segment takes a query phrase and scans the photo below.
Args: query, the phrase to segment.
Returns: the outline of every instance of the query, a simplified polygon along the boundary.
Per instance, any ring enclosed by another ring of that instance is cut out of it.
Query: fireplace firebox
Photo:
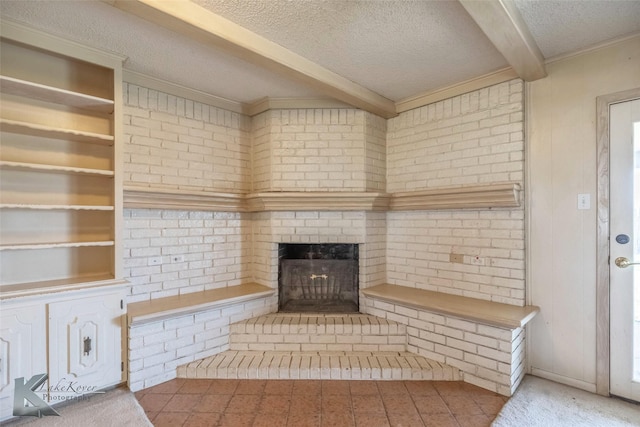
[[[358,244],[325,244],[279,244],[279,268],[278,272],[279,292],[279,312],[302,312],[341,313],[358,312]]]

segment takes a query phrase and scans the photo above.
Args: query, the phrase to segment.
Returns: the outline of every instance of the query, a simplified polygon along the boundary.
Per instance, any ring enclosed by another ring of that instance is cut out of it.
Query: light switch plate
[[[590,194],[588,193],[581,193],[583,194],[578,194],[577,201],[577,209],[580,210],[589,210],[590,208]]]

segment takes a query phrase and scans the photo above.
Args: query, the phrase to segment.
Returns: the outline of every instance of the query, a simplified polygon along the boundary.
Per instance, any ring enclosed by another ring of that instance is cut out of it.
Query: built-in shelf
[[[0,245],[0,251],[7,250],[31,250],[40,249],[63,248],[86,247],[99,247],[114,246],[114,241],[88,241],[86,242],[72,242],[38,243],[10,244],[4,245]]]
[[[62,205],[28,204],[0,204],[0,209],[23,209],[46,210],[78,210],[101,211],[113,211],[115,206],[87,205]]]
[[[4,285],[1,287],[0,300],[31,296],[38,296],[43,294],[81,289],[89,289],[110,286],[108,287],[127,285],[128,281],[121,279],[115,279],[111,274],[102,274],[98,275],[93,275],[79,276],[71,278],[32,282],[27,282],[10,285]]]
[[[113,145],[115,138],[111,135],[102,134],[71,129],[59,128],[38,124],[5,119],[0,119],[0,130],[8,132],[40,137],[61,139],[65,139],[82,142],[105,145]]]
[[[36,83],[7,76],[0,76],[0,90],[5,93],[31,98],[53,103],[84,109],[106,113],[112,113],[114,109],[114,101],[102,98]]]
[[[22,170],[28,170],[38,172],[47,172],[66,173],[77,174],[94,175],[110,177],[114,177],[114,172],[109,170],[72,167],[43,164],[6,161],[0,161],[0,167],[7,169]]]

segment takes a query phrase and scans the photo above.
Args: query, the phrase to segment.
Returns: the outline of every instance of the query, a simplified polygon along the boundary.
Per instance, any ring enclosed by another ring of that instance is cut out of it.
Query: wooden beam
[[[396,117],[395,104],[390,100],[331,71],[192,2],[188,0],[167,1],[145,0],[103,0],[107,3],[141,18],[204,43],[215,46],[237,57],[285,76],[302,82],[326,95],[385,118]]]
[[[544,58],[524,21],[512,0],[459,0],[462,5],[497,49],[517,73],[519,77],[526,81],[533,81],[547,76],[545,68]]]

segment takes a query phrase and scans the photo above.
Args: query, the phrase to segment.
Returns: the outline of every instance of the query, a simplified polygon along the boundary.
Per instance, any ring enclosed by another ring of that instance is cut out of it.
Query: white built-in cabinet
[[[48,295],[2,300],[0,315],[0,420],[11,418],[13,411],[15,378],[23,378],[26,383],[33,375],[48,374],[48,381],[36,392],[37,396],[53,405],[77,398],[84,394],[96,392],[126,381],[125,377],[123,335],[125,328],[124,285],[95,288],[85,291],[70,291]]]
[[[0,396],[4,418],[14,379],[47,372],[50,386],[62,380],[75,380],[94,390],[123,382],[122,354],[125,282],[122,278],[120,236],[122,227],[121,136],[121,58],[4,21],[0,27],[0,264],[0,306],[2,323],[0,327]]]

